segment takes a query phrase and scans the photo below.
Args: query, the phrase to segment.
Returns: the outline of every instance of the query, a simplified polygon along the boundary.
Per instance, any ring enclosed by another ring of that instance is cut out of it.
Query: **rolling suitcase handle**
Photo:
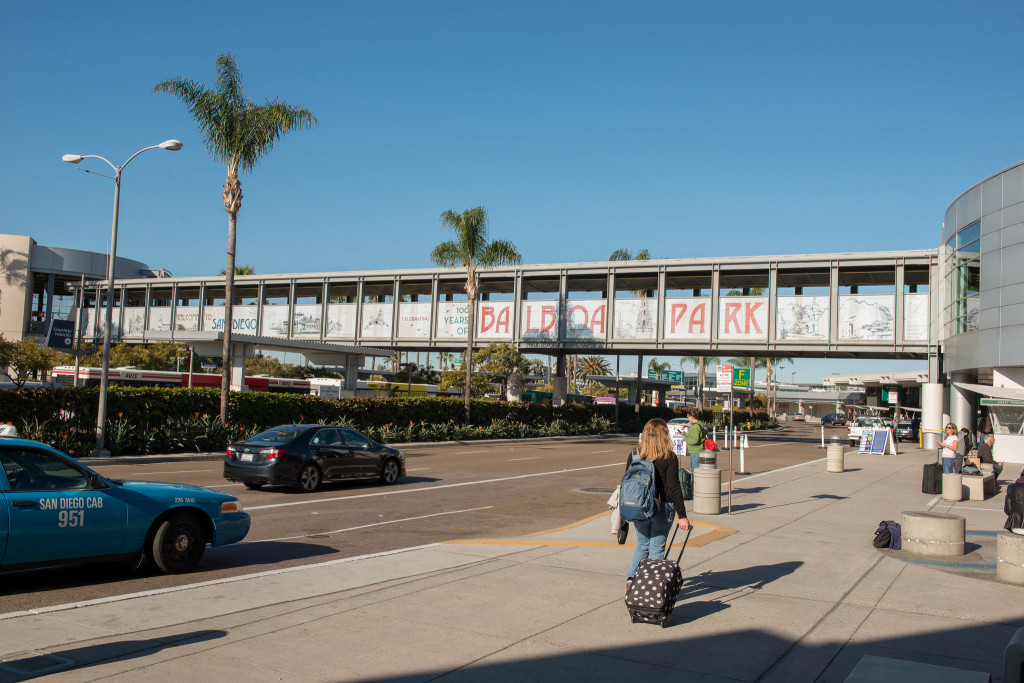
[[[679,528],[677,522],[673,519],[673,532],[666,547],[665,556],[668,557],[672,546]],[[676,560],[677,566],[681,560],[684,551],[692,530],[692,523],[689,529],[688,529],[682,545],[680,549],[679,554]]]

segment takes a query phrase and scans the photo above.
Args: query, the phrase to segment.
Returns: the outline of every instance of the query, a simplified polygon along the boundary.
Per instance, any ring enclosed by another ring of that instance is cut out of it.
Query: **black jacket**
[[[677,457],[674,454],[667,458],[652,461],[654,466],[657,493],[660,500],[671,502],[680,518],[687,517],[680,483]],[[626,460],[626,470],[632,461],[632,452]]]
[[[1014,528],[1024,528],[1024,484],[1015,484],[1007,486],[1004,504],[1004,512],[1007,516],[1007,520],[1004,526],[1005,530],[1010,530]]]

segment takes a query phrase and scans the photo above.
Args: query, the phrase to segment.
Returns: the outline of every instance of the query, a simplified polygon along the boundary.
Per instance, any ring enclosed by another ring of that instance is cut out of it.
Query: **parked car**
[[[858,446],[860,442],[861,434],[864,429],[883,429],[886,427],[878,417],[858,416],[848,428],[848,439],[851,446]]]
[[[344,427],[317,425],[281,425],[262,432],[246,440],[228,445],[224,464],[224,477],[230,481],[242,482],[249,489],[257,489],[265,485],[290,485],[302,492],[315,492],[323,483],[358,478],[376,478],[385,484],[393,484],[406,474],[405,457],[402,451],[376,442],[356,430]]]
[[[15,438],[0,438],[0,530],[0,569],[7,570],[98,561],[125,560],[137,566],[145,556],[160,572],[180,573],[192,570],[200,560],[207,544],[218,546],[241,541],[250,529],[250,518],[236,497],[215,490],[181,484],[108,479],[65,454],[39,442]]]
[[[895,435],[898,440],[904,442],[912,442],[917,440],[917,434],[915,433],[913,421],[905,421],[903,422],[899,422],[894,430]]]
[[[832,426],[845,426],[847,421],[846,416],[842,413],[831,413],[823,416],[821,420],[821,425]]]
[[[787,414],[787,421],[805,421],[805,417],[802,413],[795,412]]]

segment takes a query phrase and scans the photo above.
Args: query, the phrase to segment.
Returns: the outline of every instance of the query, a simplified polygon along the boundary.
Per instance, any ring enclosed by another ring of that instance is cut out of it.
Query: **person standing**
[[[660,507],[650,519],[633,523],[637,539],[637,544],[627,574],[627,593],[641,560],[646,558],[663,559],[668,534],[674,518],[678,512],[678,527],[686,532],[690,527],[679,482],[678,461],[673,449],[667,426],[664,420],[655,417],[647,423],[642,432],[639,448],[627,458],[626,467],[627,471],[634,458],[652,461],[657,495],[661,502]]]
[[[957,429],[954,423],[948,423],[945,428],[945,440],[938,443],[937,445],[942,448],[942,462],[943,474],[956,472],[956,464],[959,442]]]
[[[687,416],[689,420],[690,424],[685,436],[685,442],[691,465],[691,472],[695,472],[699,462],[699,455],[704,449],[704,442],[707,438],[707,428],[705,424],[700,421],[700,412],[697,408],[692,408],[687,411]]]

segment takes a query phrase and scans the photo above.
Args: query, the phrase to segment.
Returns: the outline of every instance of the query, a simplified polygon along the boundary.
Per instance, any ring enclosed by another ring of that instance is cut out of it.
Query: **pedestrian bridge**
[[[940,250],[931,250],[522,265],[481,270],[480,296],[475,313],[475,337],[479,343],[510,342],[525,352],[558,355],[566,353],[927,359],[936,354],[940,328]],[[464,349],[469,320],[464,270],[431,268],[422,269],[237,276],[232,331],[269,339],[419,351]],[[115,282],[114,337],[128,342],[182,338],[224,330],[224,277],[122,279]],[[87,285],[82,321],[83,337],[102,338],[102,318],[95,307],[106,284]]]

